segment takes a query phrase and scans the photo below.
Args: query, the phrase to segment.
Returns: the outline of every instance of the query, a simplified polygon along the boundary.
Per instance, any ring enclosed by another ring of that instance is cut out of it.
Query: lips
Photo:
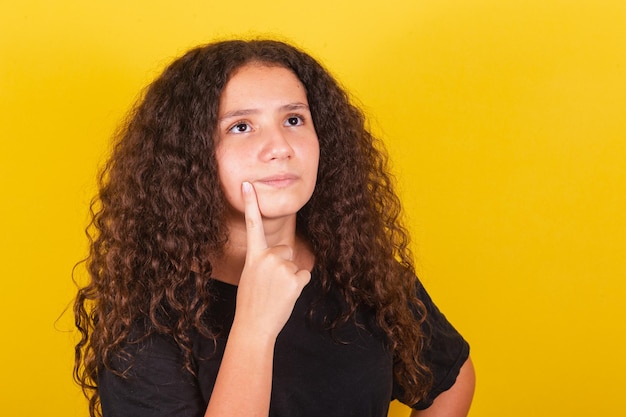
[[[272,187],[279,188],[283,188],[288,186],[292,184],[297,181],[299,177],[293,174],[279,174],[265,177],[264,177],[255,181],[256,183]]]

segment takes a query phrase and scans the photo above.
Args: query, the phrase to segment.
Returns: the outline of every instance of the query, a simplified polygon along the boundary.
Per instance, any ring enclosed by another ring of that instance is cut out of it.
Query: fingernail
[[[243,182],[242,185],[242,189],[244,193],[248,193],[251,192],[252,188],[252,187],[251,183],[247,182]]]

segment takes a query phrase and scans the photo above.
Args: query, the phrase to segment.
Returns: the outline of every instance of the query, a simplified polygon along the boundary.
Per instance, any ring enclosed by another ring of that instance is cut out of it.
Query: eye
[[[245,133],[250,132],[252,128],[251,127],[248,123],[244,122],[238,122],[228,129],[228,132],[235,133]]]
[[[304,121],[302,116],[297,115],[294,115],[290,116],[286,119],[285,124],[287,126],[298,126],[304,124]]]

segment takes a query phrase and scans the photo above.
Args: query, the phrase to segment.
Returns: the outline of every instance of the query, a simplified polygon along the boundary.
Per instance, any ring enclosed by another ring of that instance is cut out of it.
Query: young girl
[[[397,398],[414,408],[416,416],[466,416],[473,392],[474,376],[467,344],[437,309],[415,276],[406,232],[400,222],[400,203],[394,192],[381,145],[366,129],[364,117],[325,69],[310,56],[277,40],[224,41],[193,49],[170,65],[150,87],[127,121],[101,177],[101,189],[93,207],[91,252],[87,262],[91,282],[79,290],[75,306],[76,323],[82,337],[76,348],[75,375],[89,398],[91,416],[148,416],[386,416],[391,399]]]

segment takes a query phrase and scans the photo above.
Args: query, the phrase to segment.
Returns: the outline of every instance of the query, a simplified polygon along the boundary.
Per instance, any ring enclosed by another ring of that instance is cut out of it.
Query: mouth
[[[298,180],[298,176],[291,174],[280,174],[266,177],[256,180],[255,183],[261,184],[267,186],[275,188],[284,188],[289,186]]]

